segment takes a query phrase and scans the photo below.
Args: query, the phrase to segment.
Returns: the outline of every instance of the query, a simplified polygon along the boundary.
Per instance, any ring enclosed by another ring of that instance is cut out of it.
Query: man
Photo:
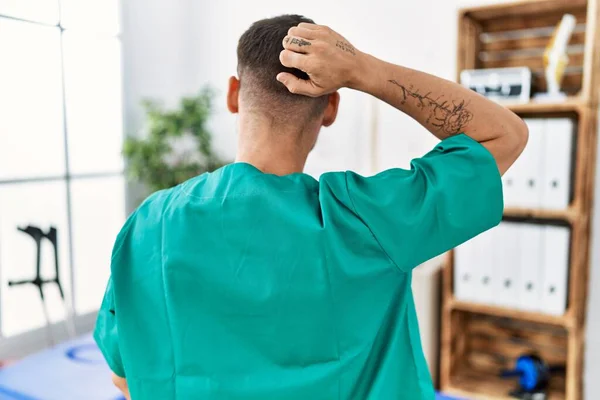
[[[424,73],[387,63],[360,51],[336,32],[300,16],[287,15],[255,22],[240,38],[238,49],[238,77],[230,78],[227,100],[229,111],[239,114],[239,147],[236,162],[210,174],[201,175],[169,190],[155,193],[132,214],[118,236],[112,256],[112,273],[94,335],[115,375],[115,383],[134,399],[433,399],[434,391],[422,353],[411,289],[411,269],[498,224],[502,214],[501,176],[524,149],[528,134],[524,123],[510,111],[456,84]],[[416,120],[442,141],[428,154],[412,162],[410,170],[392,169],[368,178],[349,172],[326,173],[317,181],[302,172],[307,156],[316,142],[320,128],[334,123],[342,86],[373,94]]]

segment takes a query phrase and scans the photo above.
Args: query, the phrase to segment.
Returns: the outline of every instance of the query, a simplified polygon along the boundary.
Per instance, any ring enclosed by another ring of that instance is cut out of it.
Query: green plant
[[[150,100],[146,100],[142,103],[147,117],[146,135],[140,138],[130,137],[125,140],[123,152],[127,162],[127,171],[128,175],[144,184],[150,189],[154,191],[172,187],[202,173],[212,171],[219,168],[225,164],[213,151],[210,133],[207,129],[206,124],[211,112],[212,101],[214,94],[210,88],[206,87],[195,96],[182,98],[178,108],[173,110],[166,110],[157,102]]]

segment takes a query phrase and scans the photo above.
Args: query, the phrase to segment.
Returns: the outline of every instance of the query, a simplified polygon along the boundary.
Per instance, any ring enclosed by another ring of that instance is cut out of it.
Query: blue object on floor
[[[44,351],[27,357],[10,366],[0,369],[0,400],[111,400],[124,399],[119,391],[111,384],[111,373],[100,352],[90,334],[86,336],[67,342]]]
[[[465,399],[461,399],[454,397],[447,396],[443,394],[439,393],[436,393],[436,400],[467,400]]]
[[[111,372],[90,334],[81,338],[67,342],[42,352],[29,356],[10,366],[0,369],[0,400],[120,400],[124,399],[118,390],[111,384]],[[459,400],[438,393],[435,400]]]

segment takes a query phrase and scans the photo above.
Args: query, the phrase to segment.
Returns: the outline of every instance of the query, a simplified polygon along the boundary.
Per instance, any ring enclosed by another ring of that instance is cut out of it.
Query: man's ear
[[[339,93],[337,91],[328,95],[328,103],[326,108],[324,114],[322,125],[328,127],[336,120],[339,105],[340,97]]]
[[[234,75],[229,78],[229,83],[227,97],[227,107],[231,113],[238,113],[239,105],[238,100],[239,96],[240,82]]]

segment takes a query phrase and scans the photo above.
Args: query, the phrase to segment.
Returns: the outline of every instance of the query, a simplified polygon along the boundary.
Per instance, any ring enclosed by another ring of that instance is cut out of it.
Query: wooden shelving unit
[[[512,366],[519,355],[534,351],[552,364],[565,366],[565,373],[553,376],[549,393],[549,400],[582,400],[584,324],[589,264],[590,225],[596,156],[598,111],[600,92],[600,0],[521,0],[516,2],[464,9],[459,12],[459,37],[457,77],[463,69],[520,66],[528,66],[533,70],[533,93],[546,90],[541,53],[548,42],[550,34],[565,13],[573,14],[577,20],[577,27],[569,45],[572,49],[569,67],[563,81],[563,90],[570,96],[564,101],[553,103],[532,102],[525,104],[511,104],[505,105],[520,116],[534,118],[570,117],[577,122],[572,203],[564,210],[552,210],[508,208],[503,211],[506,219],[567,223],[571,228],[571,251],[567,310],[564,315],[556,316],[460,301],[453,295],[453,251],[449,252],[444,270],[440,374],[441,391],[470,399],[510,399],[509,394],[512,384],[497,377],[500,370]]]

